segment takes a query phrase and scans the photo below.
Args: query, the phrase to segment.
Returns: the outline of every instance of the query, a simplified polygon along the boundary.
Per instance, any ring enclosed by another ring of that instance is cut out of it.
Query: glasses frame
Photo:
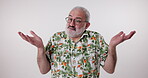
[[[72,18],[71,22],[67,22],[69,21],[68,20],[68,18],[69,18],[71,17],[66,17],[65,19],[67,23],[69,23],[73,22],[72,21],[74,21],[76,25],[82,24],[80,23],[85,22],[89,22],[87,21],[82,21],[78,24],[78,22],[77,24],[75,20],[77,19],[73,19]]]

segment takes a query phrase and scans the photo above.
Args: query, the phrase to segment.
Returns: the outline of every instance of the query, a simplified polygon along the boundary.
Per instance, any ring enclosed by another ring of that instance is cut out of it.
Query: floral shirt
[[[100,72],[100,66],[104,66],[104,63],[106,59],[108,51],[108,46],[101,35],[98,33],[94,31],[92,31],[86,30],[83,34],[81,38],[80,38],[78,42],[75,42],[70,39],[66,34],[65,31],[55,33],[51,38],[48,43],[46,47],[47,55],[49,59],[49,61],[51,65],[51,70],[52,78],[99,78]]]

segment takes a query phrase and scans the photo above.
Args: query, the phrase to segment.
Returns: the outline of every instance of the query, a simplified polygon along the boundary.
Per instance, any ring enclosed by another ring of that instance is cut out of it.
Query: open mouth
[[[76,28],[73,26],[68,26],[69,29],[76,31]]]

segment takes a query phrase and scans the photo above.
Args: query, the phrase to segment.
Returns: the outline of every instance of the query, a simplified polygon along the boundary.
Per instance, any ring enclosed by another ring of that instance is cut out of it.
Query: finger
[[[21,37],[21,32],[19,32],[18,33]]]
[[[126,40],[131,38],[136,32],[137,31],[131,31],[125,38]]]
[[[28,41],[26,36],[21,32],[18,32],[18,33],[21,37],[22,39]]]
[[[122,37],[122,42],[123,42],[125,37],[125,33],[123,33],[121,37]]]
[[[30,36],[29,38],[28,34],[26,37],[29,43],[33,44],[33,42],[31,38]]]
[[[124,33],[123,32],[124,31],[119,32],[116,36],[120,36]]]
[[[32,31],[29,32],[35,37],[38,37],[38,35],[34,34],[36,33]]]
[[[18,32],[19,35],[22,36],[22,32]]]

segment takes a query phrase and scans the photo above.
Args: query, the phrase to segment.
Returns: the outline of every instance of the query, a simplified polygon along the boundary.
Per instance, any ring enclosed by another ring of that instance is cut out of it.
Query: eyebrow
[[[76,17],[76,19],[83,19],[80,17]],[[72,15],[68,15],[71,17],[72,17]]]

